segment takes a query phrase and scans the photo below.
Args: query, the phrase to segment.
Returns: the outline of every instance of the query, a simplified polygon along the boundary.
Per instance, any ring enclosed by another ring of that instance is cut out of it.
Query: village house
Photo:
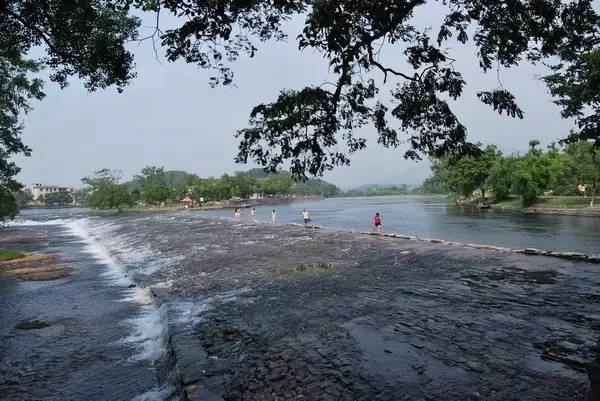
[[[38,183],[32,185],[30,189],[33,201],[37,201],[44,196],[51,193],[63,192],[72,193],[74,189],[67,187],[63,187],[47,185],[43,185]]]

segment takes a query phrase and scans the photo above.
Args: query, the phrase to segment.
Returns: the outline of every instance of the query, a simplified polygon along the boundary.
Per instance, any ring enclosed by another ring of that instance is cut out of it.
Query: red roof
[[[180,201],[182,202],[189,203],[194,201],[189,197],[187,196]]]

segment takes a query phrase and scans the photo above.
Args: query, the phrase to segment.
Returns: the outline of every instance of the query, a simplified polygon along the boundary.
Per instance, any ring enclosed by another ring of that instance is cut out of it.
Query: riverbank
[[[498,203],[490,205],[493,208],[500,211],[517,212],[528,214],[559,215],[570,216],[593,217],[600,217],[600,205],[590,206],[590,198],[571,197],[547,196],[541,198],[533,205],[529,207],[522,207],[520,199],[516,198],[511,199]]]
[[[600,218],[600,206],[583,208],[585,207],[555,207],[547,206],[539,207],[535,206],[526,208],[521,208],[498,205],[489,205],[495,210],[507,212],[519,212],[525,214],[555,215],[569,216],[590,217]]]

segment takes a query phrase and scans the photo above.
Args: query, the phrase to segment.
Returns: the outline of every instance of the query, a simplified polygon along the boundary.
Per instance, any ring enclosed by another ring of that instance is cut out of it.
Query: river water
[[[24,210],[18,219],[0,232],[0,237],[45,235],[50,239],[46,243],[12,246],[23,250],[56,253],[74,270],[70,278],[49,282],[20,282],[0,276],[0,320],[4,323],[0,333],[0,391],[12,400],[46,399],[149,400],[178,399],[177,381],[171,379],[179,374],[170,369],[166,329],[185,338],[200,315],[217,303],[230,303],[246,290],[246,286],[231,292],[220,276],[239,275],[246,260],[254,260],[246,252],[257,251],[259,242],[285,236],[285,222],[300,222],[302,209],[309,210],[314,223],[336,230],[369,230],[372,216],[376,211],[381,212],[385,230],[420,236],[508,246],[518,248],[526,247],[600,254],[600,219],[557,216],[524,215],[483,210],[456,208],[438,199],[422,197],[383,197],[379,198],[341,198],[257,207],[257,220],[270,221],[273,207],[277,213],[277,235],[253,231],[248,209],[244,211],[243,222],[228,226],[208,217],[232,217],[232,210],[194,211],[170,213],[95,214],[83,209]],[[25,319],[40,319],[51,323],[51,327],[26,333],[15,330],[15,325]],[[153,301],[144,288],[168,291],[172,300],[168,308]],[[295,246],[293,241],[307,241],[303,233],[296,233],[281,249],[285,252]],[[212,285],[210,267],[218,263],[225,263]],[[206,301],[203,291],[216,293]],[[590,283],[591,268],[582,283]],[[192,283],[186,276],[190,271],[195,275]],[[193,347],[188,347],[183,354],[190,354]],[[227,257],[239,258],[229,264]],[[244,252],[230,252],[239,248]]]
[[[548,250],[580,252],[588,254],[600,253],[600,218],[527,214],[470,208],[458,208],[442,199],[414,196],[392,196],[386,197],[351,198],[334,198],[316,201],[300,202],[274,206],[257,206],[257,217],[261,220],[270,220],[272,208],[276,210],[278,222],[301,222],[303,208],[310,212],[313,223],[336,229],[349,230],[369,230],[374,212],[379,212],[382,216],[384,230],[428,238],[438,238],[447,240],[504,246],[514,248],[532,247]],[[196,212],[204,215],[225,216],[230,217],[234,214],[230,209]],[[249,211],[245,211],[244,219],[249,219]]]

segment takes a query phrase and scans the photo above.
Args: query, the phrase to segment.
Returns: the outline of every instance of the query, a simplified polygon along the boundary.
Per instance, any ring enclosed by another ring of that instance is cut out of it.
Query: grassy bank
[[[589,207],[590,202],[590,198],[558,196],[547,196],[545,197],[540,197],[536,203],[530,207],[535,208],[572,208],[576,209]],[[513,208],[518,209],[523,208],[522,202],[519,197],[512,197],[511,199],[493,204],[493,206],[497,206],[507,208]]]
[[[0,262],[7,261],[24,258],[25,254],[22,252],[16,250],[8,249],[0,249]]]

